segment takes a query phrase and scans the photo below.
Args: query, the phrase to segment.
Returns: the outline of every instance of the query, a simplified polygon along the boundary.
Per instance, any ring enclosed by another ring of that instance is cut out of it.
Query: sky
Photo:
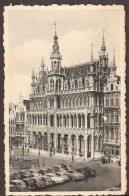
[[[7,35],[5,42],[7,43],[7,47],[4,49],[8,51],[8,62],[6,65],[9,72],[4,75],[8,74],[9,102],[17,103],[21,92],[24,98],[25,99],[29,99],[29,95],[31,92],[31,81],[32,69],[34,68],[38,76],[39,69],[41,66],[42,57],[44,58],[45,68],[50,70],[50,55],[52,51],[53,39],[55,30],[54,23],[57,22],[57,34],[59,39],[59,43],[60,51],[62,55],[62,66],[68,67],[68,66],[80,63],[88,62],[90,60],[91,52],[91,42],[93,45],[93,51],[94,59],[98,59],[98,55],[101,47],[102,42],[103,28],[105,32],[105,38],[106,48],[109,55],[109,61],[113,61],[113,51],[115,48],[116,58],[116,64],[118,68],[117,74],[120,74],[120,27],[121,29],[120,20],[120,10],[115,7],[113,9],[102,7],[100,8],[102,9],[94,8],[87,9],[87,6],[83,6],[83,9],[78,6],[73,7],[69,5],[67,8],[58,6],[44,7],[40,6],[40,10],[34,7],[28,7],[22,6],[22,10],[18,7],[13,8],[8,10],[5,20],[7,24],[5,31]]]

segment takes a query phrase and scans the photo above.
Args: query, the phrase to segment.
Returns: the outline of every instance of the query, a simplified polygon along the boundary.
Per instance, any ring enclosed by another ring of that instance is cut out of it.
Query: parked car
[[[49,176],[56,184],[61,183],[65,182],[64,181],[64,179],[62,177],[58,176],[57,176],[54,174],[46,174],[46,176]]]
[[[98,175],[99,174],[94,168],[84,167],[86,168],[81,168],[81,170],[85,173],[83,174],[87,174],[88,177],[94,177]]]
[[[57,165],[53,167],[52,170],[54,173],[64,171],[66,171],[64,167],[60,165]]]
[[[14,192],[16,191],[16,185],[12,184],[10,184],[9,187],[10,193],[11,191]]]
[[[44,181],[45,179],[46,185],[47,186],[49,186],[55,184],[55,181],[52,180],[50,176],[43,175],[42,177]]]
[[[45,180],[41,177],[32,177],[32,179],[34,179],[37,187],[39,188],[47,186],[46,185],[46,184]]]
[[[24,182],[25,181],[19,180],[14,180],[10,182],[12,183],[11,184],[15,185],[16,186],[16,190],[17,192],[20,191],[27,191],[27,187]]]
[[[61,165],[65,170],[69,171],[73,171],[73,169],[71,165],[67,164],[63,164],[65,163],[61,164]]]
[[[64,182],[66,182],[70,180],[70,179],[66,173],[62,172],[58,172],[57,171],[56,176],[61,177],[63,178]]]
[[[16,173],[14,173],[10,175],[10,179],[15,180],[21,180],[22,179],[20,174]]]
[[[36,184],[34,179],[32,178],[27,178],[23,179],[23,180],[27,187],[27,190],[31,190],[35,188],[36,188]]]
[[[80,180],[84,179],[84,174],[82,174],[75,170],[67,172],[68,177],[72,180]]]
[[[38,173],[42,174],[40,175],[45,175],[51,173],[53,173],[51,169],[48,167],[44,168],[43,168],[39,170],[38,169]]]

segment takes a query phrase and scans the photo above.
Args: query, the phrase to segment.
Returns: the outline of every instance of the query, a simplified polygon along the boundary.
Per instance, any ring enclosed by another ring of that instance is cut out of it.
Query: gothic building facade
[[[43,59],[38,78],[35,74],[33,69],[32,78],[30,100],[30,108],[27,112],[27,129],[28,131],[30,148],[36,148],[49,153],[50,151],[58,155],[69,156],[73,155],[78,158],[92,159],[103,156],[102,155],[103,148],[110,149],[110,143],[114,145],[118,146],[120,139],[119,135],[120,131],[119,120],[120,109],[118,100],[120,96],[120,77],[116,76],[116,71],[115,58],[112,66],[109,66],[108,57],[106,50],[104,34],[102,40],[102,45],[98,60],[94,61],[93,56],[93,52],[91,49],[91,61],[88,63],[80,64],[70,67],[62,67],[62,56],[59,50],[58,37],[55,31],[52,54],[50,55],[51,63],[51,70],[46,70]],[[116,102],[117,106],[111,106],[112,101],[107,105],[107,99],[111,99],[112,95],[114,100],[118,97]],[[112,118],[112,112],[115,117],[115,123],[107,120]],[[114,137],[110,135],[112,134],[111,130],[113,130]]]

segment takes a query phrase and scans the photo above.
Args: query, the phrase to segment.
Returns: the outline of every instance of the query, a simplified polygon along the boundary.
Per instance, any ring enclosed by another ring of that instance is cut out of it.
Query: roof
[[[66,69],[66,71],[68,78],[72,78],[72,74],[74,73],[75,77],[76,78],[80,77],[81,74],[83,78],[84,77],[88,75],[89,70],[90,62],[88,63],[84,63],[75,65],[68,67],[64,68]],[[95,62],[94,62],[95,64],[97,63]]]
[[[23,100],[23,102],[26,107],[26,109],[30,109],[30,100]]]

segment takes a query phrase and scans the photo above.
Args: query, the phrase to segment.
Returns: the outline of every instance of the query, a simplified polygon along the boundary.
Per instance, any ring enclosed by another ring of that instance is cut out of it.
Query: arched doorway
[[[57,137],[57,153],[61,153],[62,152],[61,145],[61,134],[58,134]]]
[[[75,146],[75,140],[76,136],[74,135],[71,136],[72,142],[72,151],[74,154],[76,149]]]
[[[84,137],[85,136],[81,135],[79,137],[79,155],[80,157],[84,156]]]
[[[90,158],[91,156],[91,137],[93,136],[89,135],[87,139],[87,157]]]
[[[50,126],[53,127],[54,127],[54,115],[51,115],[50,118]]]
[[[43,135],[43,150],[47,151],[48,149],[48,134],[45,132]]]
[[[68,154],[68,135],[66,133],[64,136],[64,154]]]

